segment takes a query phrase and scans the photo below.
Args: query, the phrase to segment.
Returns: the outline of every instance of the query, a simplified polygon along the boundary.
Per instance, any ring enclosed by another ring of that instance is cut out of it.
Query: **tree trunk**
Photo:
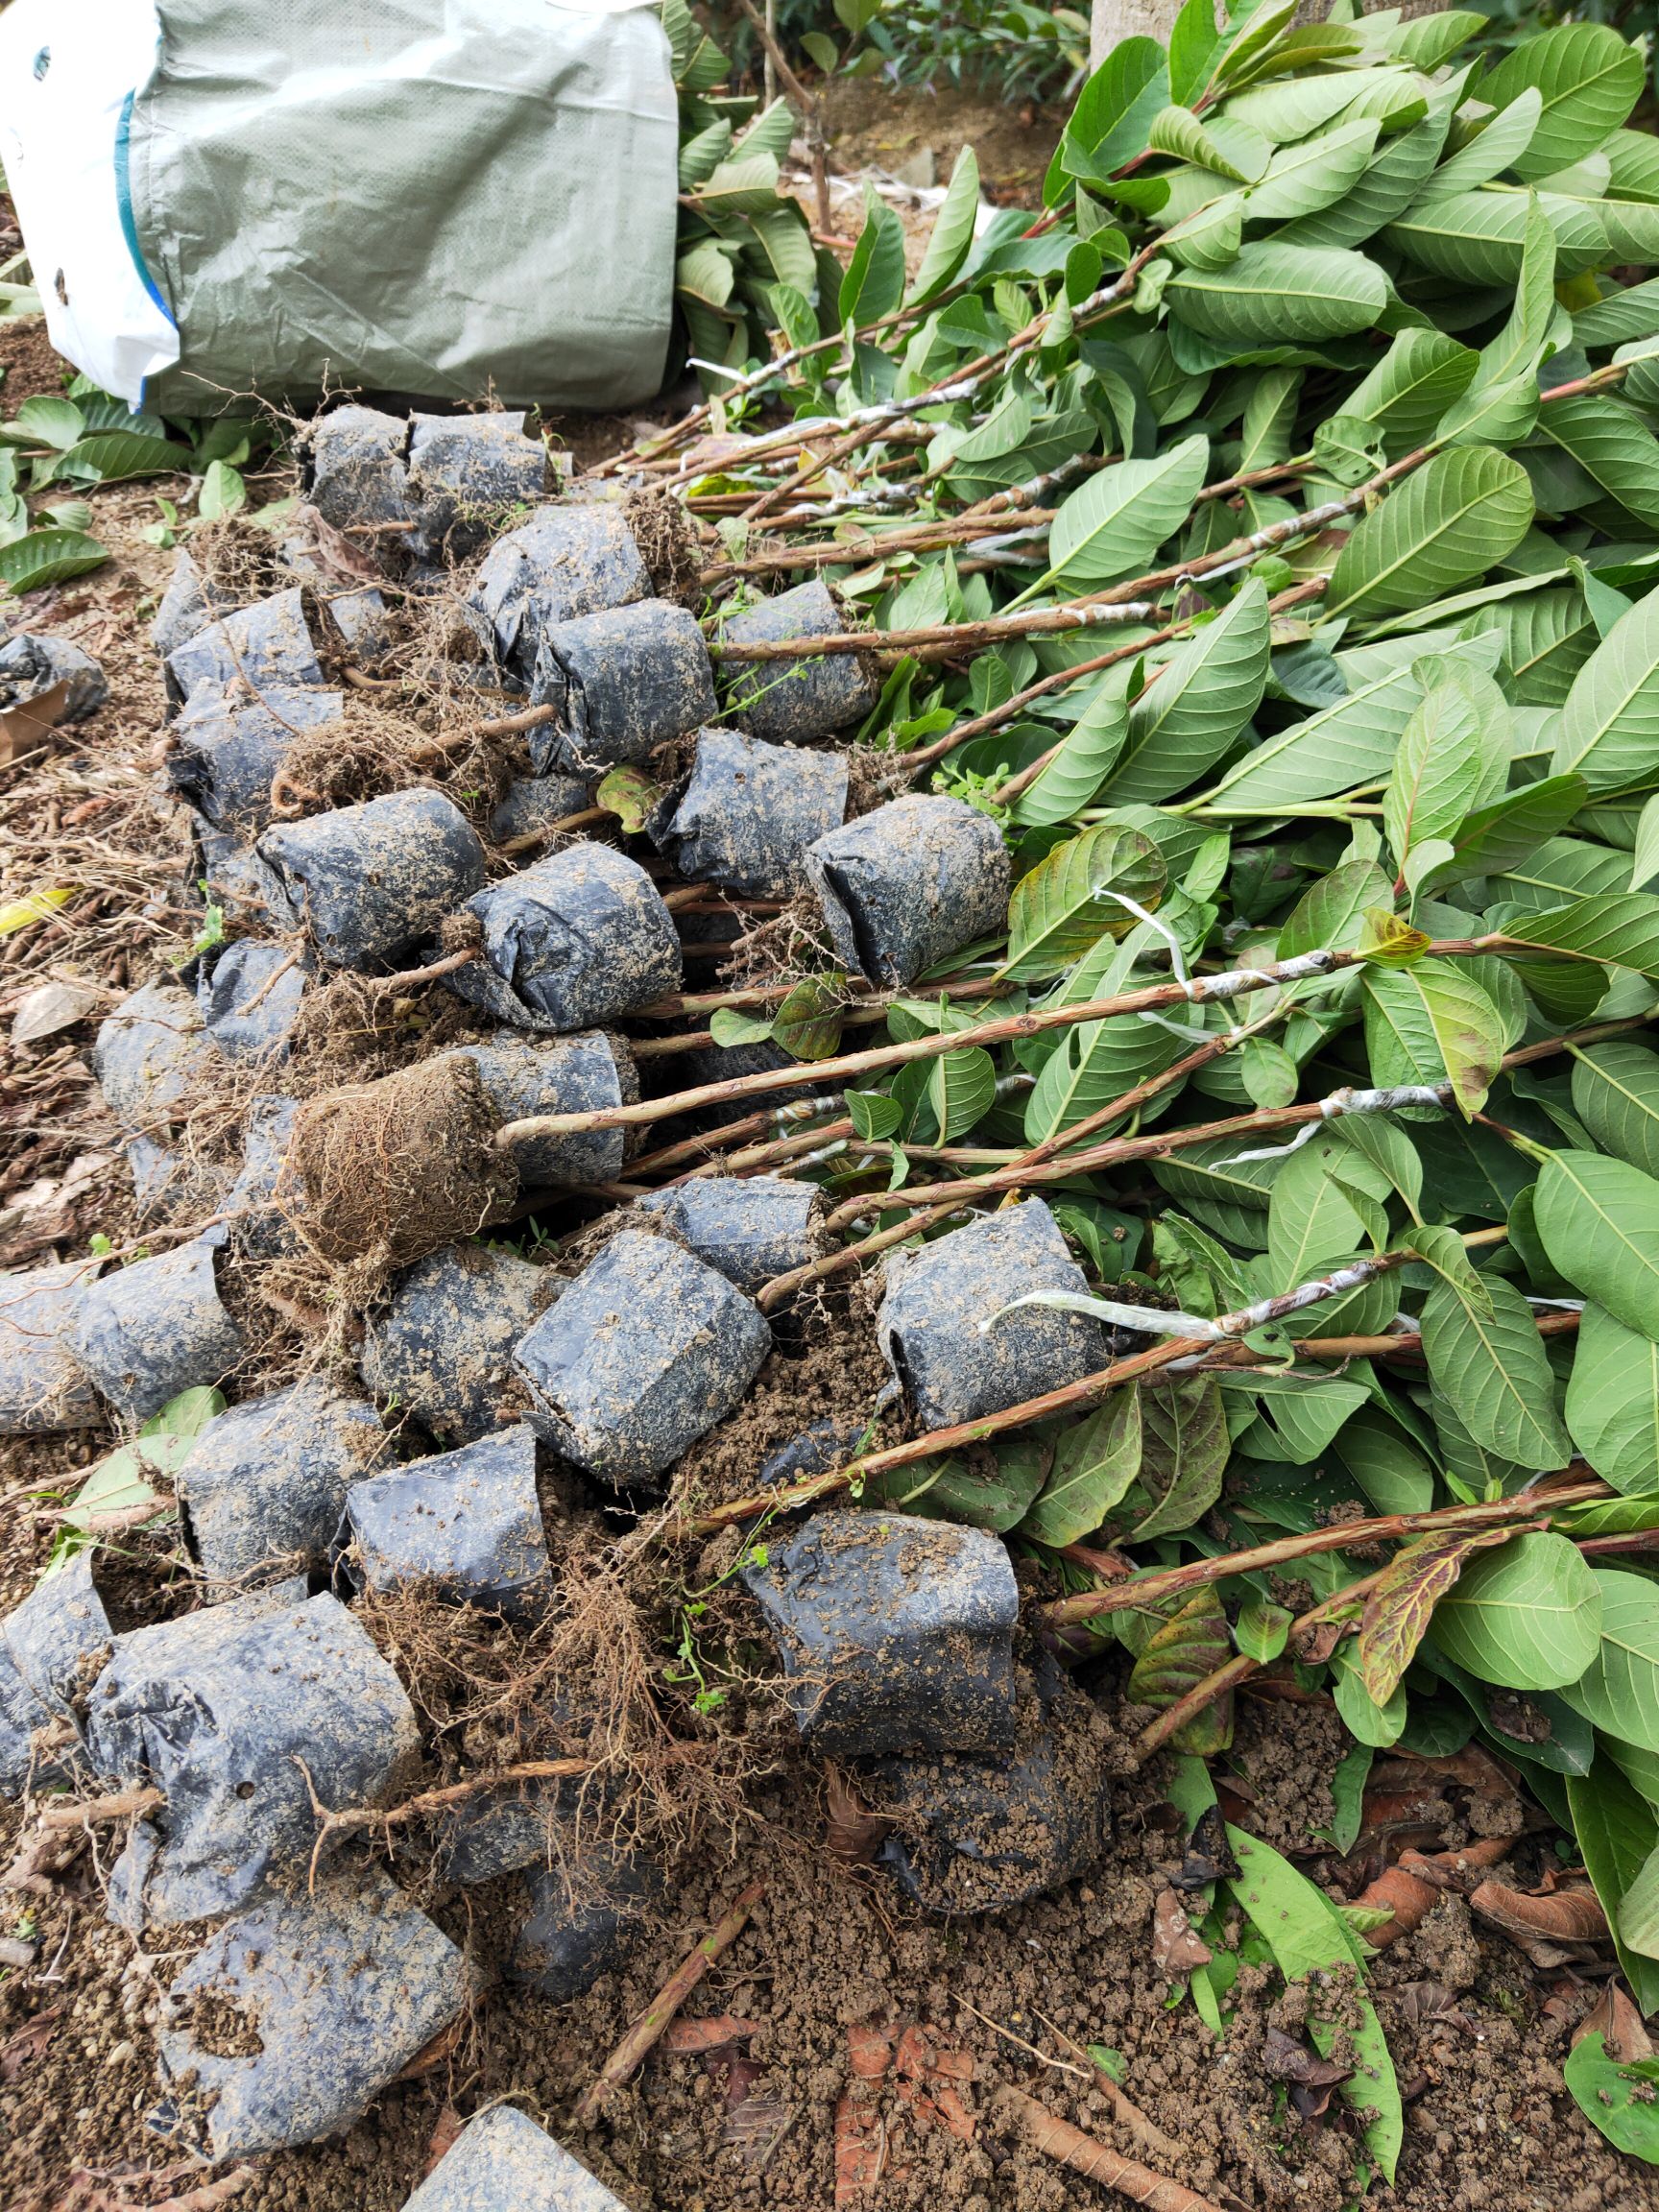
[[[1166,43],[1180,8],[1181,0],[1093,0],[1091,18],[1091,69],[1097,68],[1114,47],[1129,37],[1142,36]]]

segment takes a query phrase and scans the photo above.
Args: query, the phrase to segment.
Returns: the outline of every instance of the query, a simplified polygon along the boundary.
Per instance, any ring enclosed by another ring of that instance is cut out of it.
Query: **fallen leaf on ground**
[[[825,1762],[826,1803],[826,1844],[831,1855],[848,1866],[871,1862],[892,1825],[869,1811],[847,1776],[832,1763]]]
[[[0,713],[0,766],[7,765],[19,755],[31,749],[60,722],[69,700],[70,684],[65,680]]]
[[[1487,1866],[1499,1863],[1512,1847],[1508,1839],[1484,1839],[1466,1846],[1435,1855],[1411,1855],[1418,1859],[1421,1871],[1414,1871],[1403,1864],[1387,1868],[1353,1901],[1367,1911],[1386,1908],[1392,1914],[1391,1920],[1366,1932],[1366,1940],[1378,1950],[1415,1931],[1443,1894],[1439,1877],[1458,1868]]]
[[[461,2118],[453,2105],[445,2104],[440,2112],[429,2140],[422,2171],[422,2178],[431,2174],[456,2141],[462,2130]]]
[[[0,2048],[0,2082],[9,2085],[18,2080],[30,2065],[44,2053],[54,2037],[63,2008],[60,2004],[44,2009],[23,2024]]]
[[[1401,2013],[1408,2024],[1419,2029],[1434,2026],[1454,2027],[1466,2032],[1474,2032],[1475,2021],[1458,2007],[1456,1992],[1441,1983],[1426,1980],[1404,1985],[1397,1993]]]
[[[99,1003],[100,994],[86,988],[50,980],[28,992],[18,1004],[12,1018],[12,1040],[14,1046],[30,1045],[57,1034],[84,1019]]]
[[[799,2104],[786,2104],[773,2096],[749,2096],[729,2111],[722,2127],[722,2142],[738,2152],[746,2163],[762,2168],[799,2111]]]
[[[1271,2026],[1266,2030],[1263,2045],[1263,2062],[1268,2072],[1279,2079],[1316,2087],[1331,2086],[1351,2078],[1354,2069],[1322,2058],[1311,2049],[1282,2030]]]
[[[1580,1955],[1581,1947],[1608,1937],[1606,1915],[1593,1889],[1588,1885],[1564,1887],[1543,1893],[1526,1893],[1489,1880],[1479,1885],[1468,1898],[1474,1913],[1515,1942],[1535,1965],[1553,1966]]]
[[[1166,1888],[1159,1892],[1154,1909],[1151,1952],[1154,1967],[1177,1979],[1211,1961],[1213,1954],[1209,1946],[1198,1936],[1173,1889]]]
[[[1608,1983],[1598,2001],[1575,2032],[1572,2040],[1575,2047],[1586,2037],[1599,2032],[1608,2055],[1623,2065],[1651,2056],[1655,2048],[1636,2006],[1619,1983]]]

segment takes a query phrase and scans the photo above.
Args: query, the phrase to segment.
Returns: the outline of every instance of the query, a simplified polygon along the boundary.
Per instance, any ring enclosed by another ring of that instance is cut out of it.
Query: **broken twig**
[[[612,2093],[637,2069],[710,1965],[737,1939],[766,1887],[758,1881],[746,1887],[715,1927],[699,1942],[618,2044],[582,2098],[576,2115],[579,2125],[590,2128]]]

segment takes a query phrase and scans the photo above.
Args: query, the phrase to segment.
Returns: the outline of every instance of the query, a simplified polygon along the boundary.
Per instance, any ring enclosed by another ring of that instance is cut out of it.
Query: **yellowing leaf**
[[[73,887],[55,887],[47,890],[34,893],[0,906],[0,936],[14,932],[43,919],[63,906],[73,894]]]

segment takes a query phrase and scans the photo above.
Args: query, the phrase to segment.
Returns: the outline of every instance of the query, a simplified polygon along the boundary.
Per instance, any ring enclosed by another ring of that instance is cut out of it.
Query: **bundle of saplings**
[[[1046,181],[1044,212],[984,212],[966,151],[914,276],[895,215],[876,200],[839,286],[774,286],[779,357],[735,378],[643,458],[720,532],[709,624],[729,698],[766,700],[884,632],[885,685],[860,733],[914,789],[961,800],[998,829],[1013,863],[1008,912],[905,961],[926,897],[885,908],[824,854],[825,956],[786,1004],[751,991],[712,1019],[738,1070],[768,1040],[780,1064],[723,1086],[723,1117],[767,1104],[815,1058],[845,1085],[845,1153],[797,1169],[829,1185],[829,1229],[871,1263],[923,1235],[945,1261],[966,1209],[1043,1194],[1093,1284],[1033,1295],[1109,1325],[1118,1356],[1058,1392],[923,1422],[914,1440],[770,1495],[769,1512],[844,1490],[1002,1532],[1055,1572],[1042,1624],[1070,1655],[1125,1645],[1155,1743],[1214,1754],[1231,1741],[1235,1686],[1283,1657],[1351,1730],[1350,1803],[1374,1753],[1486,1747],[1526,1776],[1644,2012],[1659,1989],[1659,144],[1628,121],[1645,84],[1642,51],[1598,24],[1562,24],[1496,60],[1468,46],[1483,16],[1246,7],[1216,30],[1208,0],[1190,0],[1168,45],[1128,39],[1085,85]],[[1587,2112],[1623,2146],[1659,2156],[1642,2083],[1590,2036],[1570,2066]],[[940,1295],[928,1370],[977,1372],[1026,1314]],[[805,636],[759,635],[745,611],[805,583],[834,594]],[[1236,1960],[1217,1912],[1192,1995],[1222,2018]],[[892,984],[885,1046],[838,1028],[853,991]],[[915,828],[899,822],[876,877],[892,886]],[[771,1166],[824,1148],[824,1127],[770,1146]],[[883,811],[854,826],[879,857]]]
[[[587,1989],[659,1876],[619,1855],[614,1912],[563,1924],[545,1840],[566,1782],[627,1793],[644,1767],[544,1708],[530,1761],[394,1803],[420,1732],[399,1689],[365,1719],[342,1683],[373,1605],[418,1584],[532,1634],[571,1600],[573,1551],[537,1477],[616,1527],[657,1581],[619,1617],[661,1647],[627,1707],[683,1790],[743,1736],[726,1703],[769,1635],[805,1757],[831,1756],[879,1817],[883,1867],[924,1913],[1001,1913],[1094,1869],[1110,1850],[1115,1785],[1091,1691],[1126,1687],[1137,1736],[1113,1762],[1166,1752],[1186,1995],[1218,2035],[1275,1967],[1358,2145],[1353,2193],[1396,2171],[1404,2102],[1364,1974],[1450,1890],[1548,1964],[1619,1973],[1566,2060],[1582,2109],[1622,2149],[1659,2163],[1645,2015],[1659,2005],[1659,149],[1630,127],[1644,58],[1607,26],[1562,25],[1493,62],[1472,13],[1296,22],[1293,0],[1215,17],[1190,0],[1168,45],[1125,41],[1084,86],[1035,210],[986,212],[965,152],[914,274],[896,216],[874,197],[845,269],[770,225],[782,120],[743,121],[685,11],[668,22],[689,121],[683,256],[712,320],[689,322],[709,397],[681,422],[553,491],[518,424],[498,434],[523,504],[401,545],[343,484],[336,531],[368,530],[388,613],[446,612],[388,640],[367,686],[345,596],[264,572],[236,607],[177,582],[163,631],[203,871],[234,944],[204,943],[200,990],[148,982],[108,1015],[92,1059],[168,1235],[154,1257],[28,1271],[0,1318],[0,1426],[27,1431],[137,1423],[179,1472],[205,1604],[118,1639],[87,1749],[150,1810],[116,1868],[120,1895],[158,1915],[249,1906],[176,1986],[238,1989],[370,1909],[316,1863],[332,1838],[528,1779],[560,1787],[450,1858],[538,1879],[517,1957],[544,1993]],[[1333,1781],[1333,1893],[1237,1825],[1211,1777],[1249,1685],[1334,1710],[1353,1739]],[[373,2064],[304,2101],[282,2041],[212,2112],[218,2152],[311,2140],[395,2073],[463,2000],[449,1947],[416,1913],[386,1935],[431,2000],[390,2010]],[[105,1615],[67,1576],[3,1624],[16,1685],[6,1771],[80,1756],[71,1693]],[[262,1281],[339,1368],[307,1430],[284,1389],[223,1408]],[[1408,1756],[1504,1801],[1461,1851],[1406,1852],[1385,1813]],[[327,1645],[312,1719],[341,1768],[299,1793],[287,1695],[236,1655]],[[208,1653],[212,1713],[157,1772],[145,1732]],[[678,1976],[583,2092],[589,2124],[692,1984]],[[217,1060],[260,1055],[275,1087],[203,1123]],[[840,1388],[791,1393],[773,1361],[827,1341]],[[323,743],[335,675],[378,737]],[[265,1775],[199,1858],[226,1774]],[[604,1695],[591,1662],[557,1671],[558,1701]],[[699,1951],[706,1964],[745,1924],[750,1886]],[[223,1510],[261,1430],[258,1495]],[[284,710],[258,730],[234,678]],[[393,730],[392,692],[441,727]],[[370,1411],[400,1418],[383,1459]]]

